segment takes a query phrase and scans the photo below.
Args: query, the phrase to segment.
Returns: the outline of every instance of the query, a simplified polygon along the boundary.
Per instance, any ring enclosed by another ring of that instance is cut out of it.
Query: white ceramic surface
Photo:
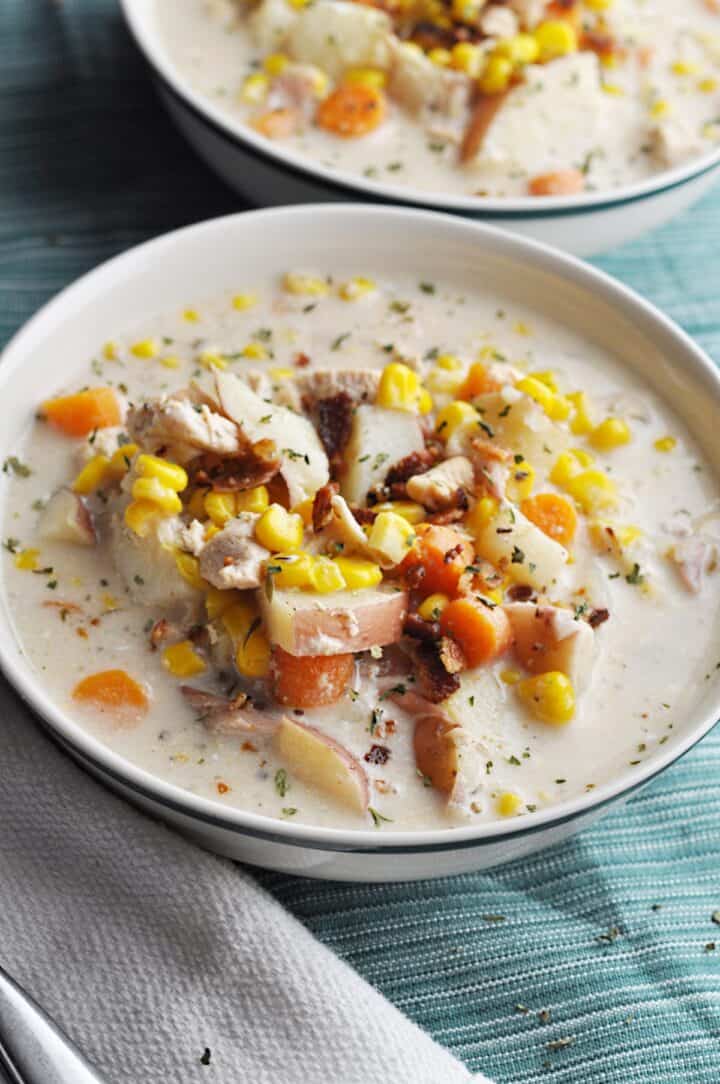
[[[230,186],[259,206],[328,200],[361,199],[426,207],[466,215],[584,256],[594,255],[631,240],[673,218],[699,199],[720,177],[720,148],[674,169],[665,171],[643,182],[608,191],[569,197],[499,199],[470,196],[445,196],[377,182],[345,171],[335,171],[267,140],[240,123],[233,124],[213,103],[194,91],[169,58],[157,28],[154,3],[147,0],[120,0],[129,28],[153,72],[160,97],[176,124],[198,153]]]
[[[98,268],[59,295],[22,329],[5,350],[0,366],[0,391],[8,423],[0,436],[0,461],[15,450],[40,398],[82,372],[92,351],[114,333],[185,305],[188,297],[212,297],[235,287],[239,263],[248,259],[259,279],[298,265],[323,267],[351,252],[357,266],[382,268],[384,275],[431,266],[434,279],[462,275],[469,290],[491,286],[583,332],[643,376],[691,428],[708,459],[720,473],[720,377],[709,359],[683,332],[629,290],[599,272],[546,247],[458,217],[402,208],[333,204],[246,213],[197,225],[140,246]],[[653,756],[582,798],[502,823],[413,833],[370,829],[356,832],[296,825],[233,809],[198,797],[141,770],[101,744],[52,703],[17,645],[3,585],[0,581],[0,667],[64,748],[111,786],[213,850],[252,863],[310,876],[364,881],[414,879],[480,869],[527,854],[572,835],[673,762],[711,728],[720,713],[720,671],[706,684],[696,711]],[[0,506],[5,496],[5,478],[0,474]]]

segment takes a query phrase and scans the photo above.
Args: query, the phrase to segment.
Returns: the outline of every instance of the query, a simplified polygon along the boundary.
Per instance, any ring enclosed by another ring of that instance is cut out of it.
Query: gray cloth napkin
[[[111,794],[58,750],[0,676],[0,962],[43,1005],[112,1084],[184,1084],[197,1081],[222,1084],[461,1084],[471,1079],[466,1069],[324,946],[238,866],[208,854]]]

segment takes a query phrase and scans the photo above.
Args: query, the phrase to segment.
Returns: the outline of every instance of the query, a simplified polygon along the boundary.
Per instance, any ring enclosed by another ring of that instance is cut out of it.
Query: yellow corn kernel
[[[287,0],[287,2],[293,9],[300,10],[309,5],[313,0]]]
[[[236,646],[235,660],[238,671],[245,677],[254,678],[261,678],[266,676],[270,668],[271,654],[271,646],[267,636],[261,625],[257,621],[249,627],[244,639]]]
[[[272,584],[282,589],[291,588],[297,588],[308,589],[312,587],[312,580],[311,571],[314,560],[312,555],[302,551],[297,553],[278,553],[266,562],[266,577],[272,577]]]
[[[199,364],[204,368],[210,371],[215,370],[225,370],[228,366],[228,361],[220,352],[208,350],[203,350],[199,355],[197,359]]]
[[[671,70],[673,74],[680,76],[698,75],[700,72],[700,68],[698,64],[691,61],[677,60],[671,64]]]
[[[370,547],[378,553],[384,560],[393,564],[400,564],[405,557],[415,541],[415,534],[411,526],[405,518],[393,512],[381,512],[377,516],[370,529],[368,540]]]
[[[274,77],[278,76],[283,72],[290,62],[288,56],[282,53],[273,53],[266,56],[263,61],[263,66],[264,70],[269,76]]]
[[[523,459],[519,462],[514,462],[506,487],[506,497],[517,504],[531,495],[535,479],[535,470],[529,462]]]
[[[221,528],[217,525],[209,521],[204,525],[204,537],[206,542],[213,538],[216,534],[220,532]]]
[[[588,524],[590,539],[598,552],[620,559],[624,556],[624,552],[634,544],[642,535],[641,529],[632,525],[621,525],[605,520],[594,520]]]
[[[142,454],[137,458],[136,469],[140,477],[157,479],[162,485],[178,493],[186,489],[188,482],[188,476],[184,468],[167,460],[148,454]]]
[[[484,67],[484,53],[478,46],[467,42],[459,42],[452,48],[450,66],[454,69],[462,72],[473,78],[478,78]]]
[[[180,358],[175,355],[168,355],[158,359],[160,364],[164,367],[172,370],[177,369],[181,366],[182,363]]]
[[[211,491],[206,494],[204,501],[204,511],[214,524],[222,528],[225,524],[237,515],[236,498],[235,493],[222,493]]]
[[[266,486],[260,485],[248,490],[236,493],[235,496],[236,513],[245,512],[261,514],[269,507],[269,494]]]
[[[718,88],[718,79],[711,77],[706,77],[699,81],[698,85],[698,89],[700,92],[709,94],[715,92]]]
[[[371,89],[383,90],[387,83],[387,74],[380,69],[367,67],[358,67],[347,70],[344,75],[343,80],[345,83],[367,87]]]
[[[240,598],[224,609],[221,615],[221,623],[235,645],[244,638],[259,615],[254,603],[246,598]]]
[[[200,318],[198,313],[196,309],[190,308],[186,308],[183,313],[183,318],[186,322],[193,323],[198,322]]]
[[[561,487],[565,487],[571,478],[578,474],[582,468],[591,466],[594,462],[592,454],[582,449],[572,449],[562,453],[558,457],[549,474],[550,481]]]
[[[461,400],[457,400],[452,402],[438,412],[436,420],[435,433],[441,440],[448,441],[461,426],[478,422],[480,418],[479,414],[471,404]]]
[[[198,488],[186,493],[187,501],[186,510],[193,518],[201,520],[205,518],[205,511],[204,500],[209,490],[202,488]]]
[[[311,588],[318,593],[329,593],[342,590],[347,586],[341,567],[334,561],[327,557],[319,556],[312,561],[310,568],[310,574]]]
[[[412,501],[397,500],[379,503],[375,505],[373,510],[377,513],[386,512],[392,512],[400,516],[409,523],[414,525],[424,521],[427,517],[426,509],[420,504]]]
[[[454,19],[467,25],[473,26],[478,22],[482,11],[485,5],[485,0],[452,0],[451,12]]]
[[[288,367],[271,367],[269,370],[269,375],[274,382],[282,382],[286,380],[295,379],[297,374],[296,371]]]
[[[590,413],[590,402],[586,392],[575,392],[567,395],[567,398],[573,406],[573,413],[570,423],[571,432],[576,435],[586,435],[593,429],[594,425]]]
[[[517,793],[507,791],[500,794],[496,801],[496,808],[499,815],[505,817],[510,817],[516,815],[520,810],[523,804],[523,800]]]
[[[255,527],[255,534],[258,542],[272,552],[288,551],[293,552],[299,549],[302,545],[304,530],[304,522],[299,514],[288,512],[281,504],[273,503],[262,514]]]
[[[506,669],[500,672],[500,679],[506,684],[511,685],[515,685],[521,680],[522,676],[521,672],[515,669]]]
[[[341,556],[334,558],[334,563],[339,567],[345,582],[347,589],[352,590],[377,586],[382,580],[382,571],[379,565],[369,560],[353,557]]]
[[[312,526],[312,517],[314,501],[313,498],[307,498],[291,510],[299,515],[302,519],[306,527]]]
[[[446,67],[450,65],[451,59],[451,52],[447,49],[438,47],[432,49],[427,53],[428,59],[438,66]]]
[[[115,596],[109,593],[104,593],[102,596],[103,609],[109,612],[116,610],[118,607],[118,601]]]
[[[157,340],[153,338],[148,338],[140,341],[133,344],[130,349],[132,354],[138,358],[149,359],[156,357],[159,351],[159,346]]]
[[[517,382],[516,386],[518,390],[526,394],[541,406],[545,413],[549,415],[553,405],[554,393],[541,381],[534,376],[527,376],[522,378]]]
[[[491,522],[496,518],[499,508],[499,504],[497,500],[491,497],[484,497],[477,501],[468,514],[466,518],[465,523],[469,531],[474,535],[480,533]]]
[[[436,593],[428,596],[418,607],[418,614],[426,621],[436,621],[450,601],[447,595],[440,593]]]
[[[605,82],[601,82],[601,87],[602,91],[607,94],[613,96],[624,96],[625,92],[624,88],[617,84]]]
[[[456,355],[444,353],[438,356],[436,359],[435,363],[438,368],[453,372],[458,371],[462,369],[462,363]]]
[[[140,537],[144,537],[148,532],[150,524],[158,516],[159,510],[155,503],[147,500],[135,500],[127,505],[124,515],[124,521],[127,527]]]
[[[199,656],[190,640],[185,640],[169,646],[163,651],[162,658],[163,665],[172,676],[179,678],[188,678],[204,672],[206,668],[204,660]]]
[[[649,108],[650,115],[657,118],[667,115],[670,111],[671,107],[669,102],[664,99],[656,99]]]
[[[177,493],[172,489],[164,485],[157,477],[140,477],[135,480],[132,487],[132,495],[135,500],[143,502],[145,501],[154,503],[158,509],[167,515],[175,515],[182,511],[182,503]]]
[[[98,489],[102,485],[110,460],[106,455],[98,455],[89,460],[76,477],[73,483],[72,487],[75,492],[82,495],[87,495]]]
[[[238,591],[230,590],[221,590],[206,584],[206,591],[205,604],[208,617],[211,621],[220,617],[232,606],[242,599]]]
[[[183,579],[193,587],[199,590],[206,590],[207,584],[200,574],[198,559],[194,556],[178,549],[175,554],[175,561],[177,569]]]
[[[376,290],[376,282],[372,279],[360,276],[357,276],[342,284],[339,288],[339,295],[343,300],[350,301],[356,300],[363,296]]]
[[[631,439],[631,431],[628,425],[624,420],[610,416],[594,428],[591,432],[588,439],[592,446],[599,450],[607,451],[628,443]]]
[[[104,480],[118,481],[122,479],[130,468],[132,460],[138,450],[138,446],[133,443],[127,443],[119,447],[110,458],[107,466],[105,472]]]
[[[242,355],[247,358],[255,360],[267,360],[269,356],[267,349],[261,342],[251,341],[242,349]]]
[[[245,293],[240,293],[233,296],[232,303],[233,308],[239,311],[244,311],[254,306],[257,302],[257,295],[253,292],[247,292]]]
[[[18,570],[35,571],[39,566],[38,558],[40,553],[39,549],[29,548],[20,551],[14,555],[14,565]]]
[[[544,370],[542,371],[535,371],[530,375],[535,379],[539,381],[553,392],[558,393],[558,386],[556,376],[552,370]]]
[[[324,296],[329,292],[329,285],[327,281],[321,277],[295,272],[288,272],[284,277],[283,284],[286,291],[295,295]]]
[[[676,447],[677,441],[675,437],[670,435],[657,439],[654,443],[655,450],[662,453],[669,453]]]
[[[432,407],[432,401],[427,392],[422,386],[418,374],[401,362],[391,362],[382,370],[376,400],[377,405],[387,408],[413,412],[427,413]]]
[[[103,345],[102,353],[105,360],[111,360],[109,361],[117,360],[117,344],[112,341],[108,341]]]
[[[575,694],[571,680],[561,671],[550,671],[525,678],[517,684],[518,694],[521,700],[538,720],[554,726],[563,726],[573,718],[575,710]]]
[[[539,61],[546,62],[576,52],[578,48],[577,32],[569,22],[562,20],[548,20],[539,24],[535,29],[533,35],[539,48]]]
[[[617,502],[617,492],[613,481],[601,471],[595,468],[587,468],[567,481],[565,488],[586,514],[595,510],[614,506]]]
[[[613,6],[614,0],[585,0],[585,6],[590,10],[596,12],[604,12],[608,10]]]
[[[478,81],[478,86],[482,93],[492,95],[501,93],[508,88],[514,70],[512,62],[504,56],[496,55],[491,55],[488,59],[484,70]]]
[[[261,104],[266,98],[269,88],[269,80],[267,74],[263,73],[254,73],[245,78],[241,88],[240,97],[242,101],[248,104]]]
[[[528,33],[518,33],[512,37],[499,41],[495,47],[494,54],[505,57],[515,66],[520,66],[534,63],[539,55],[539,46],[535,37]]]

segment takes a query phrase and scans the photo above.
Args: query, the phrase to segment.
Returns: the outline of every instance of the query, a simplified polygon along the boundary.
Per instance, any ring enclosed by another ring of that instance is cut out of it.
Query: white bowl
[[[584,256],[594,255],[631,240],[673,218],[699,199],[720,177],[720,147],[685,164],[635,184],[579,196],[542,198],[520,197],[506,199],[436,194],[379,182],[342,170],[332,170],[266,139],[247,126],[233,122],[206,97],[196,92],[169,56],[158,27],[156,0],[119,0],[127,22],[136,43],[150,65],[161,100],[178,127],[202,158],[233,188],[259,206],[346,199],[359,199],[425,207],[469,216]]]
[[[60,294],[26,325],[5,349],[0,367],[0,397],[5,404],[0,459],[15,452],[41,397],[79,377],[88,356],[113,331],[120,333],[156,315],[181,308],[190,297],[219,295],[237,285],[238,264],[249,260],[258,279],[298,265],[329,267],[349,251],[358,267],[381,267],[385,275],[431,266],[434,279],[462,273],[470,288],[496,287],[521,302],[525,300],[590,337],[644,377],[687,423],[713,466],[720,469],[720,376],[704,353],[679,329],[643,300],[604,274],[541,245],[462,218],[403,208],[332,204],[251,212],[211,221],[167,235],[109,261]],[[704,686],[696,712],[678,724],[671,739],[647,760],[584,796],[543,811],[495,824],[417,832],[327,829],[298,825],[231,808],[185,791],[146,772],[105,747],[53,703],[16,642],[4,586],[0,582],[0,667],[64,748],[111,787],[214,850],[251,863],[310,876],[366,881],[416,879],[479,869],[520,857],[574,834],[668,766],[708,732],[720,713],[720,670]],[[0,506],[7,484],[0,474]]]

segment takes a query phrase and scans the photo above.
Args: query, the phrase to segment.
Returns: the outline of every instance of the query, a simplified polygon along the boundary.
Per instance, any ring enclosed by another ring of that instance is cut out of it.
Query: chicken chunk
[[[200,612],[202,594],[188,583],[179,572],[175,559],[175,543],[183,522],[177,517],[157,520],[142,538],[125,526],[122,512],[116,512],[111,516],[109,528],[109,552],[115,567],[122,578],[133,601],[168,616],[178,614],[185,619]]]
[[[254,529],[258,516],[248,513],[244,513],[233,519],[206,544],[200,554],[200,572],[202,577],[218,589],[244,589],[255,588],[260,585],[263,562],[271,555],[268,550],[254,541]]]
[[[163,397],[129,409],[127,421],[127,429],[133,440],[151,452],[163,448],[168,456],[176,462],[186,463],[201,452],[213,452],[220,455],[232,455],[240,451],[241,441],[237,426],[233,421],[214,411],[205,403],[195,404],[189,399]]]
[[[407,492],[410,499],[418,502],[431,511],[439,511],[452,506],[456,503],[459,490],[466,492],[472,488],[474,477],[474,469],[470,460],[462,456],[455,456],[439,463],[426,472],[410,478],[407,483]]]
[[[390,63],[390,51],[389,42],[392,29],[391,21],[385,13],[374,8],[340,0],[329,0],[306,7],[292,25],[288,36],[289,52],[293,58],[303,62],[315,64],[335,80],[348,68],[359,66],[387,69]]]

